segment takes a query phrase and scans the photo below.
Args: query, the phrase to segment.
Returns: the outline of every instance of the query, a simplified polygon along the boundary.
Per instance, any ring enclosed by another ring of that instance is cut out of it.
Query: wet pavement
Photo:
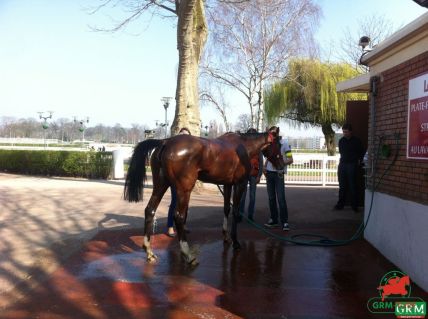
[[[218,198],[211,193],[192,196],[190,214],[199,214],[198,219],[189,215],[189,244],[198,253],[199,265],[192,268],[181,259],[177,238],[170,238],[164,234],[164,220],[160,219],[153,240],[153,248],[159,259],[153,264],[147,263],[142,247],[142,228],[116,227],[109,229],[100,228],[92,239],[86,241],[75,253],[61,261],[59,267],[40,281],[36,288],[27,291],[24,298],[0,312],[0,319],[56,318],[260,318],[395,318],[394,314],[371,314],[367,307],[369,299],[380,296],[377,288],[383,276],[398,267],[388,261],[366,241],[361,239],[341,247],[318,247],[297,245],[281,240],[284,235],[291,236],[304,233],[321,234],[334,239],[346,239],[353,235],[360,223],[361,214],[355,214],[349,210],[335,212],[328,206],[335,198],[337,190],[315,188],[287,187],[287,198],[289,205],[292,230],[287,233],[275,228],[271,236],[245,221],[239,224],[238,235],[242,247],[240,251],[234,251],[231,246],[223,243],[221,231],[222,216]],[[266,218],[265,190],[261,186],[257,196],[256,222],[264,222]],[[124,214],[106,215],[99,223],[108,223],[113,219],[130,223],[137,222]],[[411,282],[411,294],[428,302],[428,294]],[[141,226],[141,216],[137,224]]]
[[[363,239],[342,247],[314,247],[298,246],[270,238],[248,224],[241,224],[239,233],[243,249],[237,252],[222,242],[219,223],[210,226],[205,222],[192,225],[189,239],[198,252],[200,263],[197,267],[189,267],[181,258],[177,241],[162,234],[155,235],[153,245],[159,261],[151,265],[145,261],[145,253],[141,251],[142,239],[141,230],[129,230],[103,231],[85,245],[82,250],[73,256],[25,300],[0,315],[0,318],[202,318],[377,318],[386,316],[370,315],[366,304],[371,297],[380,297],[377,288],[383,275],[397,268],[385,259]],[[352,234],[354,224],[342,227],[340,232],[324,228],[324,234],[341,238]],[[412,295],[428,300],[428,295],[412,284]],[[321,231],[322,229],[309,228],[298,231]],[[284,235],[281,230],[273,230],[276,235]]]

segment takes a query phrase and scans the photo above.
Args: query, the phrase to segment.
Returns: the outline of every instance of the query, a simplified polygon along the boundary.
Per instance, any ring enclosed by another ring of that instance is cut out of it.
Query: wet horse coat
[[[228,133],[216,139],[208,139],[187,135],[179,135],[163,140],[146,140],[137,145],[132,156],[125,184],[124,197],[131,202],[137,202],[142,200],[142,191],[146,177],[145,164],[150,152],[154,149],[150,162],[153,176],[153,192],[145,210],[144,248],[146,249],[148,261],[152,261],[156,259],[150,245],[150,238],[153,233],[153,218],[160,202],[168,187],[175,187],[177,194],[177,204],[174,218],[181,250],[186,259],[190,263],[197,263],[195,256],[190,252],[184,228],[191,192],[197,180],[224,186],[224,207],[225,221],[223,225],[223,232],[225,241],[229,240],[227,229],[227,220],[230,210],[230,202],[232,186],[234,190],[233,201],[233,217],[231,235],[234,249],[240,247],[237,237],[237,225],[239,214],[238,208],[241,197],[247,183],[250,170],[250,158],[272,142],[274,136],[270,133],[256,133],[242,134]]]

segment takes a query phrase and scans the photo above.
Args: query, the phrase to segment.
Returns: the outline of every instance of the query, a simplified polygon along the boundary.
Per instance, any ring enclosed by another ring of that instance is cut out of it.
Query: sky
[[[0,117],[7,116],[18,118],[38,118],[37,112],[53,111],[54,119],[75,117],[82,119],[89,117],[89,126],[100,124],[112,126],[119,122],[124,128],[135,124],[144,125],[149,128],[154,128],[156,119],[164,123],[165,113],[161,97],[175,97],[178,56],[176,46],[176,33],[173,19],[144,17],[118,33],[95,32],[91,27],[110,28],[113,24],[112,18],[120,20],[119,11],[106,10],[90,15],[90,11],[100,0],[0,0]],[[346,27],[355,28],[363,17],[379,13],[401,27],[428,11],[411,0],[315,0],[322,7],[323,15],[316,37],[324,45],[341,36]],[[245,101],[238,101],[227,113],[233,124],[239,115],[249,111]],[[202,107],[201,117],[204,127],[213,118],[220,119],[215,110],[209,107]],[[322,135],[319,130],[305,130],[295,131],[298,136]],[[173,98],[168,111],[168,119],[171,124],[176,103]]]

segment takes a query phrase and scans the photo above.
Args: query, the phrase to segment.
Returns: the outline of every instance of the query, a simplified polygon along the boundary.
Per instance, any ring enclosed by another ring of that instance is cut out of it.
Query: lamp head
[[[359,46],[361,46],[363,51],[367,49],[365,48],[370,45],[371,40],[370,37],[366,36],[362,36],[359,41]]]

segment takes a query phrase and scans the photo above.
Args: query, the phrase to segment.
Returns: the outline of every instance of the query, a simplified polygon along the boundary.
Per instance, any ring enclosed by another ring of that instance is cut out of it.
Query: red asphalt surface
[[[294,245],[272,238],[245,222],[240,224],[239,233],[242,249],[236,252],[222,241],[220,222],[213,220],[210,227],[207,222],[191,223],[190,243],[197,247],[200,264],[195,267],[188,266],[181,258],[177,239],[172,239],[163,234],[157,234],[153,240],[154,250],[159,260],[153,264],[147,263],[141,248],[143,238],[141,230],[109,230],[100,232],[25,299],[1,314],[0,318],[44,318],[215,318],[395,318],[394,314],[384,315],[369,313],[367,306],[368,299],[380,296],[377,288],[383,275],[396,268],[364,240],[358,240],[349,245],[338,247],[311,247]],[[358,224],[354,222],[346,225],[336,225],[341,231],[330,228],[321,229],[322,225],[287,233],[292,234],[323,231],[326,235],[343,238],[352,234]],[[411,294],[428,301],[428,294],[412,283]],[[271,232],[282,237],[285,233],[278,229]]]
[[[282,235],[292,236],[305,233],[325,235],[333,239],[348,239],[356,232],[362,218],[362,213],[355,214],[348,208],[342,211],[333,211],[332,207],[337,199],[337,188],[301,187],[287,185],[286,191],[291,231],[272,230],[273,237],[245,221],[238,226],[238,235],[242,250],[236,251],[223,242],[221,231],[223,219],[221,195],[211,190],[192,195],[188,222],[191,232],[188,236],[190,246],[198,253],[199,265],[192,268],[182,260],[177,239],[165,236],[165,217],[170,198],[167,194],[158,210],[158,223],[152,246],[159,259],[154,264],[146,263],[146,253],[141,250],[144,203],[132,205],[120,199],[123,189],[122,182],[110,181],[106,182],[27,177],[2,174],[0,198],[2,205],[0,217],[0,288],[16,287],[0,294],[0,319],[129,318],[378,318],[395,318],[395,314],[372,314],[366,306],[370,299],[381,301],[379,288],[382,277],[388,272],[400,269],[387,260],[363,238],[345,246],[335,247],[300,246],[281,240]],[[266,222],[269,213],[266,186],[260,185],[257,190],[255,219],[260,223]],[[428,301],[428,294],[420,289],[410,278],[412,296]],[[385,301],[394,301],[393,296],[388,296]]]

